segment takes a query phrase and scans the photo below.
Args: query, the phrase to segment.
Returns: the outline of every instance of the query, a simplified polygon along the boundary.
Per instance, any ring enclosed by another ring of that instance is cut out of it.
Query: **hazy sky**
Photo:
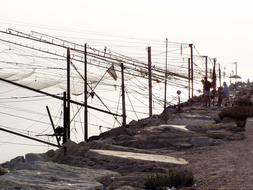
[[[238,61],[238,73],[246,78],[251,76],[252,73],[249,67],[251,63],[253,36],[253,2],[250,0],[155,0],[108,0],[104,1],[100,0],[73,0],[69,1],[65,0],[10,0],[1,2],[0,13],[0,22],[2,26],[24,26],[28,29],[32,27],[53,28],[68,30],[91,31],[107,34],[130,36],[135,38],[142,37],[162,40],[167,37],[170,41],[174,41],[190,43],[194,43],[201,54],[216,57],[221,64],[226,64],[231,67],[234,67],[233,62]]]

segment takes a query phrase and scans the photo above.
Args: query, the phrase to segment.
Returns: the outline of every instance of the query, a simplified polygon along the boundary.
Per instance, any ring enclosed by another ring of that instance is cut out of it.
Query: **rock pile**
[[[193,163],[183,159],[185,152],[190,152],[187,156],[194,161],[194,152],[200,152],[211,147],[215,147],[233,141],[241,140],[245,139],[243,123],[225,114],[227,109],[231,110],[236,108],[228,108],[224,109],[220,107],[202,107],[199,101],[200,97],[195,97],[190,106],[185,103],[181,105],[180,110],[176,107],[169,107],[163,111],[160,115],[155,115],[151,117],[131,122],[125,127],[116,128],[89,139],[89,141],[77,144],[71,141],[66,142],[59,150],[51,150],[43,154],[28,154],[24,157],[20,156],[0,166],[0,189],[6,189],[10,190],[19,189],[81,189],[115,189],[119,190],[128,189],[143,189],[143,185],[145,180],[148,175],[152,175],[156,173],[165,174],[171,169],[179,169],[186,168]],[[252,109],[251,99],[253,90],[247,86],[242,86],[242,90],[236,93],[241,97],[248,97],[242,101],[237,99],[236,104],[247,104],[248,109]],[[165,162],[157,157],[166,159],[183,160],[185,165],[175,162]],[[235,90],[239,87],[235,85]]]

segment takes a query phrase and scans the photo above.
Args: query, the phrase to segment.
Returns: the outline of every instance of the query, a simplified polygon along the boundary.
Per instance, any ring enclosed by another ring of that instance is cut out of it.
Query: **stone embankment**
[[[196,97],[192,101],[190,106],[184,105],[180,109],[169,107],[161,114],[137,121],[130,122],[127,128],[115,128],[96,137],[92,137],[89,142],[76,143],[69,141],[61,148],[57,150],[51,150],[44,154],[28,154],[24,157],[18,157],[1,165],[0,170],[0,189],[46,189],[50,190],[61,189],[98,189],[119,190],[144,189],[144,183],[148,176],[156,174],[166,175],[172,170],[187,170],[192,171],[194,178],[194,185],[190,187],[181,187],[177,189],[253,189],[251,166],[253,150],[253,132],[252,119],[246,119],[252,115],[250,111],[245,114],[235,118],[236,112],[228,108],[212,106],[208,107],[203,107]],[[235,101],[230,103],[251,111],[253,104],[249,102],[253,94],[252,84],[238,84],[233,91]]]

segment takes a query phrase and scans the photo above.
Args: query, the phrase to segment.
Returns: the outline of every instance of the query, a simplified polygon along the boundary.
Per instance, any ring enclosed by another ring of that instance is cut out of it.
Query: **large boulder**
[[[24,164],[25,160],[26,159],[22,156],[19,156],[11,160],[10,161],[3,164],[2,163],[3,167],[5,167],[11,169],[15,169],[21,165]]]
[[[92,190],[101,190],[105,187],[97,180],[103,177],[108,177],[119,176],[118,173],[106,170],[100,170],[84,168],[74,167],[66,165],[49,162],[36,161],[31,164],[27,164],[24,168],[12,171],[4,175],[0,176],[0,189],[7,190],[14,190],[18,189],[23,190],[30,190],[34,189],[39,190]]]
[[[86,147],[84,145],[79,143],[79,144],[76,143],[72,141],[67,141],[62,147],[57,150],[53,153],[54,152],[49,153],[48,151],[47,155],[52,155],[51,160],[53,161],[57,161],[55,162],[61,161],[64,157],[66,155],[78,155],[82,153],[82,151],[88,150],[88,147],[84,148]]]
[[[25,162],[29,162],[40,161],[49,161],[47,157],[45,157],[47,156],[43,154],[39,154],[29,153],[30,154],[26,154],[25,157]]]

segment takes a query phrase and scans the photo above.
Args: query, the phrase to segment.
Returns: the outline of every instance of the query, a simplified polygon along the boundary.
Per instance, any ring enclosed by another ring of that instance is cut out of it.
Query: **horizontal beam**
[[[49,145],[56,147],[60,148],[58,147],[62,147],[60,146],[56,144],[55,144],[45,141],[35,138],[25,135],[12,131],[2,128],[0,128],[0,131],[2,131],[13,134],[19,136],[29,139],[35,141]]]
[[[39,90],[23,85],[12,81],[10,81],[6,79],[0,78],[0,81],[4,81],[5,82],[22,88],[38,93],[48,96],[49,96],[56,99],[61,100],[63,101],[63,97],[52,94]],[[91,106],[87,105],[87,109],[88,108],[101,112],[112,115],[121,117],[123,115],[121,115],[114,113],[104,110]],[[85,104],[77,101],[71,100],[69,100],[70,102],[71,103],[81,106],[85,107]]]

